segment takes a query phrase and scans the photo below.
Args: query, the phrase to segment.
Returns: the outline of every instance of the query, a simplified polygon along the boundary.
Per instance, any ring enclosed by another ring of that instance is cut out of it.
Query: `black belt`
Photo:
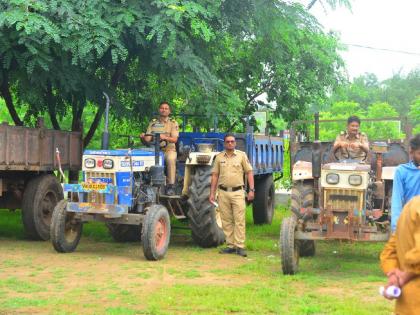
[[[219,185],[219,189],[229,192],[233,192],[236,191],[241,190],[245,187],[241,185],[242,186],[230,187],[226,187],[222,185]]]

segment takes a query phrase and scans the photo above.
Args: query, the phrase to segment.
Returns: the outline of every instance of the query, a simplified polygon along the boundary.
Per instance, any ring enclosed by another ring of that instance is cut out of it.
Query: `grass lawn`
[[[59,254],[54,251],[50,242],[25,241],[19,213],[0,210],[0,314],[230,314],[390,314],[393,308],[392,304],[378,295],[378,287],[386,281],[378,267],[378,257],[384,243],[360,243],[318,242],[316,257],[300,259],[300,273],[294,276],[282,276],[277,243],[280,223],[283,217],[288,214],[286,210],[278,208],[272,226],[252,226],[252,213],[247,214],[247,235],[248,259],[233,255],[219,255],[217,249],[202,249],[193,244],[188,231],[174,228],[168,255],[163,261],[149,262],[144,259],[139,243],[116,243],[110,238],[104,225],[93,223],[85,225],[83,237],[75,253]],[[180,226],[179,221],[173,224]]]

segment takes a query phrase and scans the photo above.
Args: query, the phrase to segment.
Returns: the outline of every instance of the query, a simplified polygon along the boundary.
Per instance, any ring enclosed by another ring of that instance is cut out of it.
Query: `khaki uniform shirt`
[[[361,161],[365,159],[366,157],[366,152],[365,152],[360,148],[356,149],[352,148],[350,146],[346,148],[344,148],[340,147],[337,151],[338,151],[337,157],[341,159],[356,159]],[[348,135],[347,131],[343,131],[337,136],[335,141],[341,141],[346,142],[350,144],[352,143],[356,143],[365,145],[365,144],[369,145],[368,142],[368,138],[366,134],[364,133],[358,133],[355,138],[349,138],[349,133]]]
[[[219,174],[218,181],[218,185],[222,185],[226,187],[235,187],[244,185],[244,174],[250,171],[252,171],[252,167],[247,157],[246,153],[238,150],[234,150],[232,157],[227,155],[226,151],[222,152],[216,156],[212,173],[216,173]]]
[[[397,268],[403,271],[414,273],[417,277],[408,282],[402,289],[402,294],[396,301],[395,314],[410,314],[415,315],[419,314],[420,296],[420,198],[419,195],[406,204],[398,220],[396,232],[390,238],[388,242],[385,246],[380,256],[381,267],[385,274]]]
[[[153,119],[149,124],[146,133],[149,134],[156,132],[159,132],[171,137],[176,137],[176,139],[179,135],[179,128],[178,123],[173,119],[169,119],[169,118],[165,120],[157,119]],[[166,141],[162,141],[161,145],[161,149],[165,151],[175,151],[176,149],[175,143],[170,143]]]

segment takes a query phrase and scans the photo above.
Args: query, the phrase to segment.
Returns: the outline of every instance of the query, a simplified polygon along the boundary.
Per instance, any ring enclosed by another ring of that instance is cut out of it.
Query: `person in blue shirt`
[[[407,163],[398,166],[395,172],[393,183],[391,206],[391,228],[394,233],[396,229],[397,222],[403,207],[407,203],[414,197],[420,194],[420,134],[416,134],[410,141],[410,156],[411,160]]]

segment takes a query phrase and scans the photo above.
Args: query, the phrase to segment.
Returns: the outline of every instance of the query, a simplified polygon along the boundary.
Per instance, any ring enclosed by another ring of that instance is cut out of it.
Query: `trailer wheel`
[[[75,218],[75,213],[71,212],[67,212],[66,208],[67,206],[67,200],[61,200],[57,205],[54,210],[52,217],[51,230],[51,240],[54,248],[57,252],[64,253],[73,252],[76,248],[80,240],[82,234],[83,224],[81,221]]]
[[[64,198],[62,188],[59,182],[55,176],[50,174],[46,174],[37,177],[30,180],[26,186],[24,191],[22,203],[22,220],[25,232],[25,233],[30,239],[39,240],[48,240],[50,237],[50,229],[52,214],[58,202]]]
[[[161,205],[152,205],[148,209],[144,218],[143,226],[142,230],[143,250],[144,255],[147,260],[159,260],[163,258],[167,252],[170,240],[170,234],[171,230],[169,213],[165,207]]]
[[[225,241],[225,236],[221,226],[221,221],[218,219],[216,210],[214,205],[209,202],[211,174],[212,166],[199,166],[195,168],[195,174],[191,177],[192,183],[189,189],[188,209],[187,214],[192,233],[192,238],[195,243],[204,248],[215,247],[221,244]]]
[[[274,186],[273,177],[270,173],[270,175],[255,177],[255,198],[253,202],[253,214],[254,224],[271,224],[273,217],[274,213],[275,197],[275,191]]]
[[[281,253],[281,262],[283,274],[293,275],[298,272],[299,254],[299,243],[295,239],[295,233],[297,225],[297,218],[293,215],[290,217],[288,217],[283,220],[280,233],[279,246]]]
[[[141,225],[133,225],[121,224],[117,224],[109,223],[111,224],[107,224],[107,227],[109,232],[113,239],[117,242],[133,242],[140,241],[141,239]]]
[[[293,184],[291,195],[291,209],[296,215],[300,213],[300,208],[310,208],[314,206],[314,192],[313,183],[310,181],[298,181]],[[299,240],[299,253],[300,257],[307,257],[315,255],[315,242],[312,240]]]

